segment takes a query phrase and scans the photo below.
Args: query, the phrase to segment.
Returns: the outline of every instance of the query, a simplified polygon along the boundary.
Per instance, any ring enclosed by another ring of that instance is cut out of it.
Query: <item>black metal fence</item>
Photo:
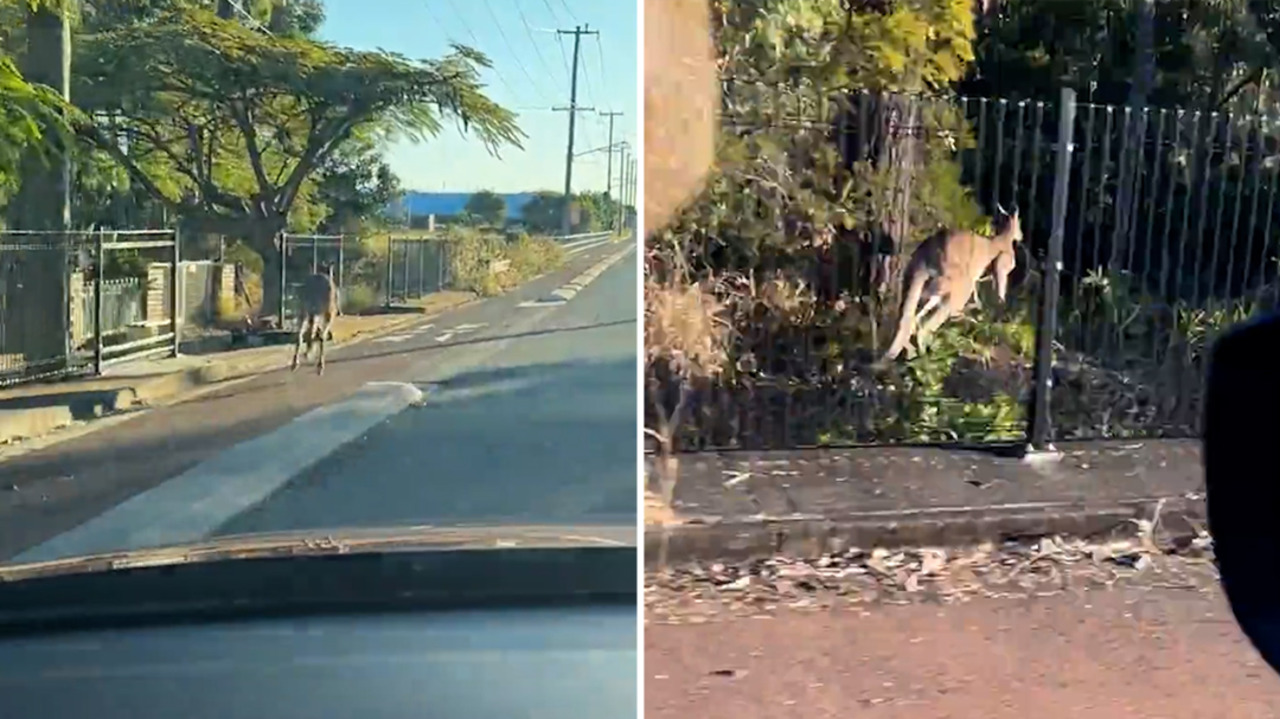
[[[389,246],[385,261],[385,296],[387,304],[420,298],[448,287],[450,283],[450,253],[453,248],[451,243],[443,241],[391,237],[389,241]]]
[[[1278,301],[1275,185],[1280,171],[1280,128],[1275,117],[1168,109],[1130,109],[1078,103],[1070,90],[1056,103],[977,98],[936,98],[869,92],[832,94],[805,87],[776,88],[726,83],[723,118],[730,156],[703,199],[674,231],[692,255],[695,271],[750,278],[749,300],[735,303],[729,367],[722,377],[696,393],[680,438],[683,449],[761,448],[894,442],[1047,442],[1053,439],[1188,436],[1198,433],[1205,351],[1217,331]],[[976,307],[945,325],[925,352],[880,373],[868,367],[896,322],[902,266],[915,244],[944,228],[987,231],[997,205],[1019,208],[1025,235],[1007,304],[980,285]]]
[[[296,318],[297,290],[306,275],[324,271],[324,267],[331,266],[346,312],[357,313],[376,306],[388,307],[392,304],[419,298],[446,288],[449,281],[449,243],[438,239],[389,237],[383,238],[364,238],[353,235],[283,234],[284,260],[281,266],[283,292],[281,314],[290,323]]]
[[[93,372],[100,374],[106,363],[158,355],[177,356],[181,322],[179,289],[180,239],[173,230],[110,230],[55,232],[9,230],[0,232],[0,386]]]

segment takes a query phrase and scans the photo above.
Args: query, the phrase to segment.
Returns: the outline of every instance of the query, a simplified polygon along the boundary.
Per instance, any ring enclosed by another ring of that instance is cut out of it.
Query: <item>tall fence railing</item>
[[[0,232],[0,386],[90,372],[100,373],[105,365],[122,359],[177,354],[182,316],[171,309],[182,306],[179,294],[180,239],[173,230],[116,230],[52,232],[10,230]]]
[[[384,301],[386,305],[420,298],[447,288],[450,282],[450,254],[453,248],[450,242],[392,237],[385,263],[385,286]]]
[[[695,393],[680,440],[684,449],[789,447],[894,442],[1046,442],[1069,439],[1197,435],[1206,349],[1219,330],[1279,301],[1276,185],[1280,170],[1280,125],[1276,117],[1176,109],[1134,109],[1078,103],[1070,90],[1057,102],[973,98],[935,98],[885,93],[826,93],[810,87],[777,88],[725,83],[724,134],[742,144],[750,161],[724,170],[714,181],[711,198],[676,227],[701,273],[748,277],[755,288],[730,304],[735,332],[724,376]],[[981,285],[975,309],[947,323],[925,351],[880,373],[869,366],[897,322],[903,264],[917,243],[945,228],[986,232],[998,206],[1019,208],[1024,234],[1008,302],[1001,304]]]

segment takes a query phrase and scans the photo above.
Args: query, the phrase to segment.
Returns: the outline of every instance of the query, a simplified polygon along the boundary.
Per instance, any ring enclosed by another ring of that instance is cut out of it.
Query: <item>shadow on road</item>
[[[637,414],[634,359],[534,364],[466,372],[436,386],[422,407],[408,409],[298,476],[264,504],[230,521],[218,533],[321,529],[339,526],[380,526],[409,524],[530,523],[609,521],[633,525],[636,520]]]
[[[493,342],[531,337],[586,331],[622,325],[635,324],[635,319],[626,320],[474,338],[436,344],[431,346],[393,349],[383,352],[372,352],[349,357],[327,358],[329,369],[322,381],[328,384],[347,381],[357,373],[373,375],[373,371],[366,372],[360,362],[373,362],[400,359],[408,359],[423,353],[430,353],[455,347],[477,345]],[[311,381],[314,374],[314,365],[304,363],[296,374],[289,372],[287,368],[273,370],[254,377],[229,379],[247,379],[248,381],[215,389],[209,393],[186,399],[182,403],[205,403],[230,397],[247,395],[289,387],[293,389],[298,381]],[[353,392],[358,386],[350,388]]]
[[[420,345],[398,349],[392,349],[386,352],[366,353],[357,356],[336,358],[327,361],[331,364],[358,361],[366,359],[434,351],[456,347],[474,345],[507,340],[586,331],[624,325],[634,325],[637,321],[636,317],[624,320],[620,320],[567,327],[561,327],[481,337],[476,337],[462,340],[442,342],[425,347]]]
[[[635,361],[625,359],[605,362],[572,362],[474,371],[450,379],[420,408],[409,408],[290,481],[266,506],[228,524],[234,531],[246,531],[245,522],[275,522],[274,530],[338,524],[463,521],[504,518],[534,521],[565,519],[576,513],[635,516],[636,426]],[[347,391],[319,401],[280,388],[262,388],[253,396],[225,396],[202,403],[164,407],[119,425],[0,462],[0,558],[7,557],[57,535],[239,443],[269,433],[310,409],[344,399]],[[298,509],[277,515],[276,502]],[[316,447],[318,459],[332,448]]]

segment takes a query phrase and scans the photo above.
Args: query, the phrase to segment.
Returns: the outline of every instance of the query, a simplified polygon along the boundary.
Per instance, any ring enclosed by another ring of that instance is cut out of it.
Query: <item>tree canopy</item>
[[[484,95],[478,72],[490,64],[485,54],[460,45],[442,59],[415,62],[391,53],[349,50],[304,38],[268,36],[204,10],[185,8],[165,13],[154,22],[127,26],[82,38],[77,51],[74,96],[85,113],[116,120],[114,133],[100,122],[80,125],[81,134],[120,164],[152,196],[200,229],[254,237],[260,242],[286,227],[294,210],[305,210],[315,193],[314,174],[344,143],[362,131],[425,138],[439,133],[448,120],[455,120],[494,152],[505,146],[519,147],[523,136],[512,113]]]
[[[507,212],[507,207],[505,199],[496,193],[487,190],[483,190],[470,195],[463,211],[484,223],[494,226],[502,226],[506,220]]]

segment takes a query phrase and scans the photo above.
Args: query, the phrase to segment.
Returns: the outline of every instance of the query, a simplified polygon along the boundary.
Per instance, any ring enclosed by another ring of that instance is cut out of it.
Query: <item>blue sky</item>
[[[578,89],[578,106],[625,113],[614,119],[614,141],[628,140],[634,154],[638,127],[636,0],[325,0],[327,20],[320,33],[325,40],[360,49],[384,49],[420,59],[445,55],[451,41],[473,46],[487,54],[495,66],[486,78],[490,97],[519,113],[521,126],[527,135],[523,150],[503,149],[501,159],[491,156],[482,145],[450,127],[426,144],[399,143],[390,147],[387,159],[407,190],[471,192],[482,189],[504,192],[563,189],[568,113],[550,110],[569,103],[573,37],[550,32],[585,24],[600,35],[582,37]],[[606,153],[598,152],[576,157],[573,172],[573,191],[606,189]],[[608,145],[608,119],[593,112],[578,114],[574,154]],[[615,153],[613,172],[616,189],[619,162]]]

